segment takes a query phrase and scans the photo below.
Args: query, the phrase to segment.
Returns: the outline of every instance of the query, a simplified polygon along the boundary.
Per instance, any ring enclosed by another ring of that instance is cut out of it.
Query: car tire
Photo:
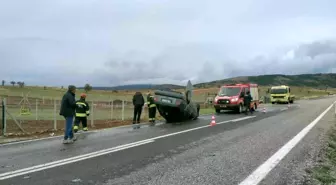
[[[221,110],[219,109],[215,109],[216,113],[220,113]]]
[[[293,104],[294,100],[292,99],[290,99],[289,102],[291,104]]]
[[[194,119],[194,120],[198,119],[199,115],[199,109],[200,111],[199,107],[197,110],[197,114],[195,118]]]

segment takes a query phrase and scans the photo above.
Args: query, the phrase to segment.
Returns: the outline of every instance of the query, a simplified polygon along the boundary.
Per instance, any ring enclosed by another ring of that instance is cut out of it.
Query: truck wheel
[[[215,109],[216,113],[220,113],[220,109]]]
[[[275,102],[272,102],[272,104],[275,104]]]
[[[238,112],[239,114],[243,112],[243,106],[244,105],[240,104],[238,110]]]

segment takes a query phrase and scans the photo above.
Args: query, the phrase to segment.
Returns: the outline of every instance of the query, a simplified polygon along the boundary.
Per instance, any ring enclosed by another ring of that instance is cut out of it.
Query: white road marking
[[[154,142],[154,140],[147,140],[145,141],[141,141],[124,145],[119,146],[94,152],[69,158],[56,161],[39,165],[34,166],[14,171],[8,172],[1,174],[0,175],[0,180],[2,180],[22,175],[35,172],[59,166],[64,165],[91,158],[96,157],[107,154],[134,147]]]
[[[281,148],[266,161],[261,165],[251,174],[243,181],[238,185],[255,185],[259,184],[274,167],[292,150],[305,136],[321,119],[333,106],[333,105],[336,101],[331,105],[323,112],[313,121],[303,129],[294,137]]]
[[[69,158],[56,161],[39,165],[34,166],[22,169],[4,173],[0,174],[0,180],[3,180],[31,173],[36,172],[47,169],[72,163],[84,160],[115,152],[142,145],[153,142],[158,139],[164,138],[192,131],[197,130],[204,128],[211,127],[210,123],[207,125],[198,127],[182,131],[164,135],[151,138],[119,146],[98,151]],[[246,117],[230,120],[219,122],[216,124],[221,124],[243,120],[244,120],[255,117],[257,116],[248,116],[250,117]]]
[[[65,137],[62,135],[58,135],[60,136],[52,136],[44,138],[32,139],[18,141],[14,141],[9,143],[0,143],[0,147],[2,146],[6,146],[10,145],[26,143],[31,142],[47,140],[52,139]],[[88,131],[85,133],[93,133],[107,131],[113,129],[117,129],[122,128],[131,127],[131,125],[123,125],[125,126],[120,126],[116,127],[103,129],[97,130]],[[203,114],[199,116],[201,117],[199,118],[207,118],[205,117],[209,116],[213,114]],[[157,123],[156,126],[164,124],[162,123]],[[146,124],[144,124],[143,127],[148,125]]]

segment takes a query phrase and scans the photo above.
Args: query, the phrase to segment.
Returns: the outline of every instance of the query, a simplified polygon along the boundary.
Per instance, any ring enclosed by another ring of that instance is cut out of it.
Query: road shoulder
[[[302,184],[307,185],[314,185],[318,184],[315,178],[313,178],[314,173],[311,172],[325,159],[323,159],[326,151],[326,147],[328,143],[328,134],[332,126],[335,125],[335,120],[334,115],[333,111],[329,111],[319,122],[300,142],[268,175],[260,184],[264,185],[268,184],[283,185],[281,184],[294,185]],[[276,182],[273,181],[276,179]]]
[[[331,125],[330,127],[324,136],[325,136],[323,139],[323,143],[319,153],[318,160],[316,160],[313,166],[314,167],[307,168],[306,171],[307,175],[306,176],[306,181],[305,181],[307,185],[326,184],[330,184],[335,183],[336,185],[336,123],[335,119],[331,121]]]

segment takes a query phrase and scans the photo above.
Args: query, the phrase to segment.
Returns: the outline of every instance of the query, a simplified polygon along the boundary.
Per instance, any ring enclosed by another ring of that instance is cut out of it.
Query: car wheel
[[[194,120],[198,119],[199,115],[199,109],[197,109],[197,113],[196,117],[193,118],[193,120]]]
[[[220,109],[215,109],[216,113],[220,113]]]

